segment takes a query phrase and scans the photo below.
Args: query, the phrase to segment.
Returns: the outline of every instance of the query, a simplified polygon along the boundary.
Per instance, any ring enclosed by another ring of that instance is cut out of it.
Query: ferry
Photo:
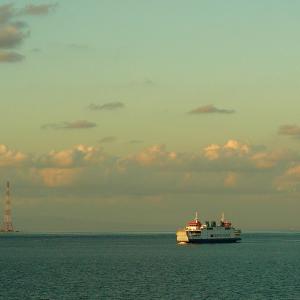
[[[225,220],[223,212],[221,219],[218,225],[216,221],[207,221],[203,225],[198,218],[198,214],[196,211],[196,216],[194,220],[188,222],[185,228],[181,229],[176,232],[177,240],[178,244],[193,243],[230,243],[237,242],[241,240],[241,230],[233,227],[231,221]]]

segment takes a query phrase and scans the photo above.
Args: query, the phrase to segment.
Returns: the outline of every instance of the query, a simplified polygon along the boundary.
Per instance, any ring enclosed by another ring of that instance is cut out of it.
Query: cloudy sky
[[[243,1],[180,0],[152,1],[137,0],[41,1],[0,1],[0,177],[2,187],[8,179],[12,184],[14,225],[19,229],[26,231],[174,231],[192,217],[197,209],[202,220],[218,218],[223,211],[236,225],[245,230],[299,230],[300,192],[300,93],[299,76],[300,42],[298,38],[300,25],[300,1],[263,0]]]

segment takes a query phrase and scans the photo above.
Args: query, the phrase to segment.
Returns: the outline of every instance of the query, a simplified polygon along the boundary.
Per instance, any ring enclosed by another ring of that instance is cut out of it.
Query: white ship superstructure
[[[203,225],[198,218],[197,212],[195,219],[189,222],[185,228],[177,231],[176,234],[177,238],[177,242],[182,243],[221,243],[236,242],[241,240],[241,229],[235,229],[230,221],[225,220],[223,213],[219,224],[215,221],[207,221]]]

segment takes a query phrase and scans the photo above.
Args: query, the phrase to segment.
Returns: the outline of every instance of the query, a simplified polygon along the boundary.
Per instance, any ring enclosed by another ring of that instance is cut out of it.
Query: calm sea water
[[[300,234],[287,234],[244,234],[242,243],[233,244],[177,245],[174,234],[147,234],[95,235],[63,234],[59,235],[49,234],[45,235],[4,234],[0,235],[0,299],[148,299],[300,299]]]

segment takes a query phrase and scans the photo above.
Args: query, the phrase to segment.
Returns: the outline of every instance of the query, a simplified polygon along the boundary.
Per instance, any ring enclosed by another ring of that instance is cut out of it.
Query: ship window
[[[213,237],[215,235],[211,234],[210,237]]]

